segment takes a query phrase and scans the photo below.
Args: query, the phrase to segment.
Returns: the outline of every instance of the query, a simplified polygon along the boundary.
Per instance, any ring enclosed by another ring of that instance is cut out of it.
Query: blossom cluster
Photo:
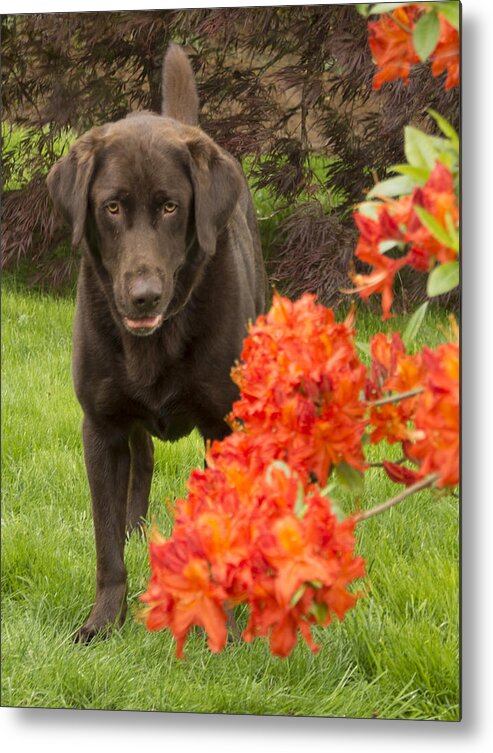
[[[435,350],[425,348],[414,356],[407,355],[400,335],[396,333],[388,337],[380,332],[370,340],[372,363],[365,389],[365,395],[370,404],[369,422],[372,429],[370,440],[374,444],[384,440],[391,444],[401,443],[405,458],[418,466],[417,470],[385,461],[384,468],[393,481],[409,485],[431,474],[437,474],[436,486],[441,487],[458,485],[459,479],[459,350],[457,343],[448,343],[440,346]],[[390,393],[396,394],[396,401],[386,402],[384,396]]]
[[[364,575],[364,561],[354,553],[356,515],[339,520],[333,504],[323,490],[331,469],[345,463],[360,471],[366,467],[363,451],[365,432],[371,427],[370,441],[401,442],[407,457],[417,469],[386,463],[387,473],[396,481],[407,484],[433,473],[439,474],[438,486],[455,485],[458,474],[458,392],[457,347],[449,345],[413,356],[406,355],[400,335],[376,335],[371,342],[372,363],[369,370],[360,362],[354,342],[351,317],[338,325],[332,311],[318,304],[308,293],[295,303],[275,295],[271,310],[252,324],[244,345],[241,361],[232,372],[241,394],[229,417],[233,433],[207,447],[205,468],[192,471],[186,497],[177,501],[172,536],[167,540],[154,531],[150,542],[151,577],[146,593],[141,597],[146,606],[141,616],[149,630],[169,629],[177,642],[177,655],[182,657],[186,638],[194,624],[204,627],[211,651],[221,651],[227,639],[228,610],[239,604],[247,604],[250,616],[242,638],[249,642],[257,636],[268,638],[273,655],[289,656],[300,634],[314,651],[318,649],[312,637],[312,625],[328,625],[335,616],[341,620],[359,597],[353,582]],[[388,405],[378,405],[379,399],[395,392],[402,398]]]
[[[376,292],[382,296],[383,319],[389,318],[393,297],[394,277],[406,264],[420,271],[430,271],[435,265],[454,261],[457,257],[457,249],[449,229],[455,231],[459,222],[459,213],[454,187],[453,173],[442,162],[437,162],[423,186],[416,186],[412,193],[398,198],[383,197],[382,201],[374,203],[374,218],[357,212],[353,216],[360,234],[355,253],[356,257],[373,267],[370,275],[351,273],[351,278],[360,296],[365,299]],[[382,250],[382,243],[406,250],[399,258],[392,258]],[[423,209],[427,218],[431,218],[432,224],[419,214]]]
[[[269,637],[272,654],[284,657],[290,654],[297,640],[298,629],[313,650],[318,650],[310,634],[312,624],[328,625],[334,614],[341,619],[359,597],[346,586],[364,573],[363,559],[354,556],[354,522],[350,517],[340,523],[331,509],[330,501],[313,484],[303,485],[299,476],[280,461],[265,464],[265,449],[250,435],[238,432],[211,446],[207,456],[207,469],[193,471],[188,484],[188,497],[177,502],[175,527],[170,541],[153,535],[150,545],[151,580],[143,600],[148,606],[144,617],[149,630],[170,629],[177,642],[177,655],[182,656],[185,637],[193,625],[200,625],[207,631],[209,648],[216,653],[224,647],[227,636],[227,610],[241,603],[249,604],[249,622],[243,633],[244,640],[251,641],[256,636]]]
[[[242,637],[249,642],[256,636],[269,637],[272,654],[287,656],[296,644],[298,630],[314,651],[318,649],[311,636],[312,624],[328,625],[334,614],[341,619],[358,598],[347,586],[364,572],[363,559],[354,556],[354,519],[338,522],[329,500],[314,481],[324,484],[332,464],[344,461],[363,468],[362,442],[365,407],[360,398],[367,372],[358,358],[348,323],[336,324],[333,312],[315,303],[314,296],[306,295],[295,303],[276,295],[270,312],[252,325],[242,353],[243,361],[232,374],[242,393],[229,418],[235,431],[221,442],[213,442],[206,454],[207,468],[193,471],[188,483],[188,496],[176,504],[176,524],[169,542],[154,535],[150,545],[152,577],[143,601],[149,604],[145,613],[146,626],[153,631],[169,627],[177,642],[177,654],[181,656],[186,635],[194,623],[205,627],[211,651],[221,651],[226,641],[227,608],[243,602],[249,605],[250,619]]]
[[[270,313],[257,319],[245,341],[240,363],[231,374],[240,391],[240,399],[234,404],[230,419],[232,427],[264,437],[264,442],[275,442],[277,459],[286,460],[304,479],[311,472],[321,485],[325,484],[331,467],[344,461],[361,471],[364,465],[361,441],[365,428],[364,407],[359,397],[364,386],[366,370],[357,354],[349,319],[340,324],[336,323],[333,311],[317,304],[313,295],[307,294],[295,303],[276,295]]]
[[[373,90],[379,90],[383,84],[400,78],[407,84],[412,65],[419,63],[421,59],[416,51],[415,38],[416,25],[433,4],[421,3],[403,6],[381,16],[378,21],[368,23],[370,49],[378,70],[373,79]],[[433,77],[446,72],[445,88],[447,91],[459,84],[460,51],[459,50],[459,31],[446,19],[442,13],[437,12],[439,26],[436,45],[429,56]]]

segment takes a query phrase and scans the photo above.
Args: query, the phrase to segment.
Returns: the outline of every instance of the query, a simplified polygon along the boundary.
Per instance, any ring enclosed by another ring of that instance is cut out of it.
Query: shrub
[[[170,39],[186,44],[198,79],[204,130],[240,159],[248,155],[253,185],[270,191],[280,219],[277,236],[269,253],[269,272],[279,288],[297,296],[307,290],[318,294],[325,303],[335,303],[346,278],[349,251],[355,239],[351,213],[354,203],[362,200],[373,176],[384,179],[388,165],[403,161],[402,138],[404,125],[414,123],[433,131],[434,123],[423,118],[427,106],[437,110],[458,127],[458,90],[445,91],[442,80],[429,75],[430,62],[413,66],[407,87],[400,81],[388,83],[378,93],[372,90],[373,67],[367,36],[367,22],[352,5],[257,8],[11,15],[2,17],[4,118],[12,126],[23,129],[19,142],[5,138],[3,159],[5,187],[2,247],[4,265],[11,266],[26,258],[47,282],[60,281],[69,269],[62,253],[53,258],[53,247],[68,237],[52,217],[42,178],[68,141],[91,126],[121,117],[135,108],[159,109],[161,66],[164,51]],[[329,158],[321,176],[315,171],[312,158],[320,152]],[[338,203],[320,210],[320,201],[335,195]],[[32,204],[33,190],[36,194],[36,212]],[[303,238],[303,255],[297,241]]]

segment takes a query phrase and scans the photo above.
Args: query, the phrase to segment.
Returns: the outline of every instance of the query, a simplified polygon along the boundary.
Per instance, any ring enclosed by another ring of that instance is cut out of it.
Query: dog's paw
[[[144,518],[141,517],[136,520],[128,519],[126,523],[126,539],[128,540],[132,534],[132,533],[136,532],[136,534],[139,538],[144,539],[146,538],[147,528],[147,524]]]
[[[115,630],[121,627],[124,623],[127,611],[126,597],[127,593],[126,584],[120,586],[109,588],[100,592],[99,598],[83,625],[73,634],[73,639],[75,643],[81,643],[86,644],[96,640],[103,639],[107,637]]]
[[[99,626],[92,624],[93,625],[86,623],[73,633],[72,637],[73,643],[84,644],[88,644],[96,640],[107,638],[111,632],[113,626]]]

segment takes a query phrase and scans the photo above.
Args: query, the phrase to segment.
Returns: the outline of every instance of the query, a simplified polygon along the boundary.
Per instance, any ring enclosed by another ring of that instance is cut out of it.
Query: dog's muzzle
[[[162,324],[164,318],[162,313],[158,314],[154,312],[162,306],[163,286],[160,277],[156,275],[149,276],[139,275],[132,282],[129,287],[128,294],[128,303],[132,314],[123,317],[123,321],[127,330],[133,334],[143,336],[151,334]]]
[[[127,317],[124,317],[123,321],[127,330],[133,334],[141,336],[150,335],[159,328],[163,321],[164,315],[160,314],[152,317],[144,317],[135,319],[131,319]]]

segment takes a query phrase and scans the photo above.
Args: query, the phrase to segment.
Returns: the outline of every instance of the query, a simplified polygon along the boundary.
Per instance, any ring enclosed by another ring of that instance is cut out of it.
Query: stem
[[[377,467],[381,468],[385,467],[383,462],[371,462],[366,464],[369,467]],[[393,461],[392,462],[397,465],[403,464],[403,463],[407,461],[407,457],[402,457],[397,460]]]
[[[434,473],[429,475],[412,485],[408,487],[396,496],[368,510],[359,513],[354,516],[357,523],[377,515],[385,511],[398,504],[411,495],[434,484],[440,477],[438,473]]]
[[[409,398],[414,397],[424,392],[424,387],[419,387],[409,391],[401,393],[397,393],[381,399],[372,402],[368,402],[367,405],[370,407],[375,407],[392,403],[397,402]]]
[[[412,35],[413,33],[413,29],[409,27],[396,18],[392,14],[391,18],[394,23],[403,30],[407,33]]]

